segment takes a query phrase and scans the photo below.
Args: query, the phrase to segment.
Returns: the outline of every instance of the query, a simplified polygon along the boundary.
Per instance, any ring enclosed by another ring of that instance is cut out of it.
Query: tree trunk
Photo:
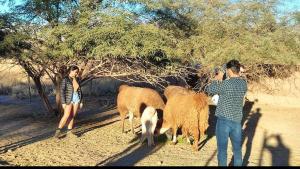
[[[30,102],[31,104],[31,89],[30,80],[30,76],[28,76],[28,89]]]
[[[59,76],[56,76],[56,82],[54,83],[55,87],[56,99],[56,106],[59,114],[63,113],[63,110],[61,102],[61,95],[60,91],[61,87],[60,89],[60,84],[62,80],[63,79]]]
[[[44,91],[43,87],[42,86],[41,81],[39,77],[34,77],[33,80],[38,91],[40,98],[41,96],[42,102],[43,102],[45,107],[49,113],[54,114],[57,116],[57,114],[52,107],[48,98]]]
[[[33,67],[31,67],[29,63],[25,61],[20,59],[21,60],[18,60],[19,63],[24,69],[27,73],[33,80],[36,87],[44,105],[48,112],[48,113],[57,115],[57,114],[52,107],[47,96],[44,91],[43,87],[42,86],[41,80],[41,76],[37,75],[37,72],[40,73],[40,72],[36,71]]]

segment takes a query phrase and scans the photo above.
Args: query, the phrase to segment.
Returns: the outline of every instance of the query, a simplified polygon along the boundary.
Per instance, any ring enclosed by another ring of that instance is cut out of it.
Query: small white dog
[[[142,144],[147,137],[148,142],[148,146],[155,146],[154,141],[153,136],[154,138],[154,132],[157,124],[158,118],[157,112],[156,109],[150,106],[146,107],[142,114],[141,119],[142,129],[142,133],[141,142]]]

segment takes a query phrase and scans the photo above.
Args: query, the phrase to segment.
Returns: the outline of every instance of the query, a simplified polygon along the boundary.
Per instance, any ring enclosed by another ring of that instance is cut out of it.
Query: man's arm
[[[206,92],[211,95],[220,94],[222,93],[222,84],[223,82],[221,81],[215,80],[211,82],[212,83],[208,85],[206,89]]]
[[[219,94],[223,93],[223,83],[222,81],[224,73],[221,71],[219,71],[219,72],[211,83],[211,84],[208,85],[206,89],[206,92],[211,95]]]

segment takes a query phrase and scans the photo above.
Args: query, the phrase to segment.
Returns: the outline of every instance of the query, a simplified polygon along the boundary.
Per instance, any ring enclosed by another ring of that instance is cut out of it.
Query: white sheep
[[[153,145],[154,147],[154,138],[153,140],[154,133],[158,119],[158,117],[156,109],[154,107],[148,106],[143,112],[143,113],[141,117],[142,133],[141,142],[142,144],[147,137],[149,147]]]

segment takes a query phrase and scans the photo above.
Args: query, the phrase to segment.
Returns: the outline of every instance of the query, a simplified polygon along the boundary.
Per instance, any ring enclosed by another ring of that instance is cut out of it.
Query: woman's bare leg
[[[68,106],[67,104],[64,110],[64,114],[61,120],[60,120],[58,128],[60,129],[64,127],[69,117],[72,110],[72,104],[69,104]]]
[[[71,113],[70,121],[68,125],[68,129],[71,130],[69,129],[73,129],[74,125],[74,119],[78,111],[79,106],[79,102],[78,104],[72,104],[73,106],[73,111]]]

